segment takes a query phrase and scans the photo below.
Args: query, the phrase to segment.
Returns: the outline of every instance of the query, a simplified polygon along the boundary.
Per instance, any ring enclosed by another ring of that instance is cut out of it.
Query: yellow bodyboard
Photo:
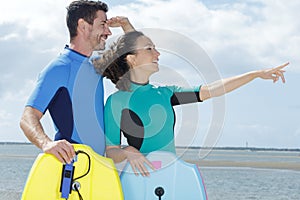
[[[74,144],[75,151],[82,151],[88,154],[90,158],[90,170],[88,174],[80,179],[76,180],[80,185],[79,192],[83,200],[123,200],[122,188],[118,174],[113,162],[111,159],[101,156],[93,151],[89,146],[78,144]],[[50,154],[40,153],[36,159],[31,169],[22,196],[22,200],[57,200],[62,199],[60,189],[63,164],[56,159],[53,155]],[[77,161],[73,162],[75,167],[73,179],[74,179],[83,175],[88,171],[89,163],[88,156],[81,153],[77,155]],[[79,196],[78,192],[72,190],[68,200],[78,200]]]

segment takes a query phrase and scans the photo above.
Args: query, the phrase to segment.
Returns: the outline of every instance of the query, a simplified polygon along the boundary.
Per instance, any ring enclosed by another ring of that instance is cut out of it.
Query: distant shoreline
[[[230,167],[250,168],[261,169],[270,169],[285,170],[289,170],[300,171],[300,163],[296,163],[288,162],[290,163],[282,162],[273,162],[253,161],[207,161],[203,160],[199,161],[189,160],[184,160],[187,162],[197,164],[197,166],[201,168],[202,167]]]
[[[28,142],[0,142],[0,145],[34,145],[32,143]]]
[[[180,146],[176,146],[177,149],[187,149],[185,148],[192,149],[199,149],[220,150],[238,150],[255,151],[287,151],[296,152],[300,152],[300,148],[280,148],[264,147],[266,148],[260,147],[193,147],[195,146],[188,147]]]
[[[176,146],[176,149],[198,149],[221,150],[237,150],[254,151],[283,151],[296,152],[300,152],[300,148],[275,148],[265,147],[266,148],[259,147],[212,147],[204,147],[192,146],[188,147],[184,146]],[[33,145],[32,143],[28,142],[0,142],[0,145]]]

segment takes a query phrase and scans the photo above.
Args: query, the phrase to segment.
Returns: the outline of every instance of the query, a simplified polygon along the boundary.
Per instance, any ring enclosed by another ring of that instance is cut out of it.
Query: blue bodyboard
[[[197,165],[185,162],[170,152],[157,151],[151,153],[146,156],[149,161],[155,166],[156,170],[154,171],[149,168],[150,173],[150,177],[136,176],[134,173],[129,163],[127,163],[120,176],[123,191],[125,200],[181,200],[185,199],[192,200],[207,200],[207,196],[203,180]]]

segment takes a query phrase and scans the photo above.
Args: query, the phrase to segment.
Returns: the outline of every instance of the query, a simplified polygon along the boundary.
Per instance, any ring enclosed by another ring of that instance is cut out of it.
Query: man
[[[70,45],[65,47],[64,51],[45,68],[39,76],[37,84],[26,105],[20,122],[20,126],[27,138],[44,152],[52,154],[59,160],[64,163],[70,163],[75,156],[75,152],[71,143],[82,143],[91,146],[98,154],[104,155],[105,143],[103,119],[103,86],[102,77],[96,74],[89,58],[92,54],[94,50],[101,50],[105,48],[105,41],[111,33],[109,27],[122,27],[125,33],[134,30],[134,29],[126,17],[115,17],[108,20],[106,14],[108,8],[106,4],[100,1],[93,1],[79,0],[71,3],[67,9],[67,24],[70,35]],[[44,131],[40,121],[42,117],[48,109],[57,131],[53,142]]]

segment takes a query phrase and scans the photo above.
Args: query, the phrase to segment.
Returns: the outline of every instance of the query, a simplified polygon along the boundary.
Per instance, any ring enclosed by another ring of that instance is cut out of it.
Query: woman
[[[151,40],[141,32],[134,31],[127,33],[119,38],[103,55],[102,59],[96,60],[94,63],[96,71],[111,80],[119,90],[108,98],[105,107],[105,117],[106,151],[106,155],[111,158],[117,163],[127,159],[130,163],[134,172],[138,175],[138,171],[143,175],[149,175],[145,163],[153,169],[152,165],[143,155],[156,150],[162,150],[175,153],[174,132],[175,114],[173,110],[173,106],[189,103],[200,102],[229,92],[241,86],[246,84],[256,78],[271,79],[275,82],[281,77],[282,81],[285,82],[283,69],[288,63],[275,68],[250,72],[237,76],[217,81],[211,84],[199,86],[194,88],[186,89],[174,86],[170,87],[155,87],[149,83],[149,77],[159,70],[158,63],[160,54]],[[127,139],[128,146],[121,148],[121,131]]]

